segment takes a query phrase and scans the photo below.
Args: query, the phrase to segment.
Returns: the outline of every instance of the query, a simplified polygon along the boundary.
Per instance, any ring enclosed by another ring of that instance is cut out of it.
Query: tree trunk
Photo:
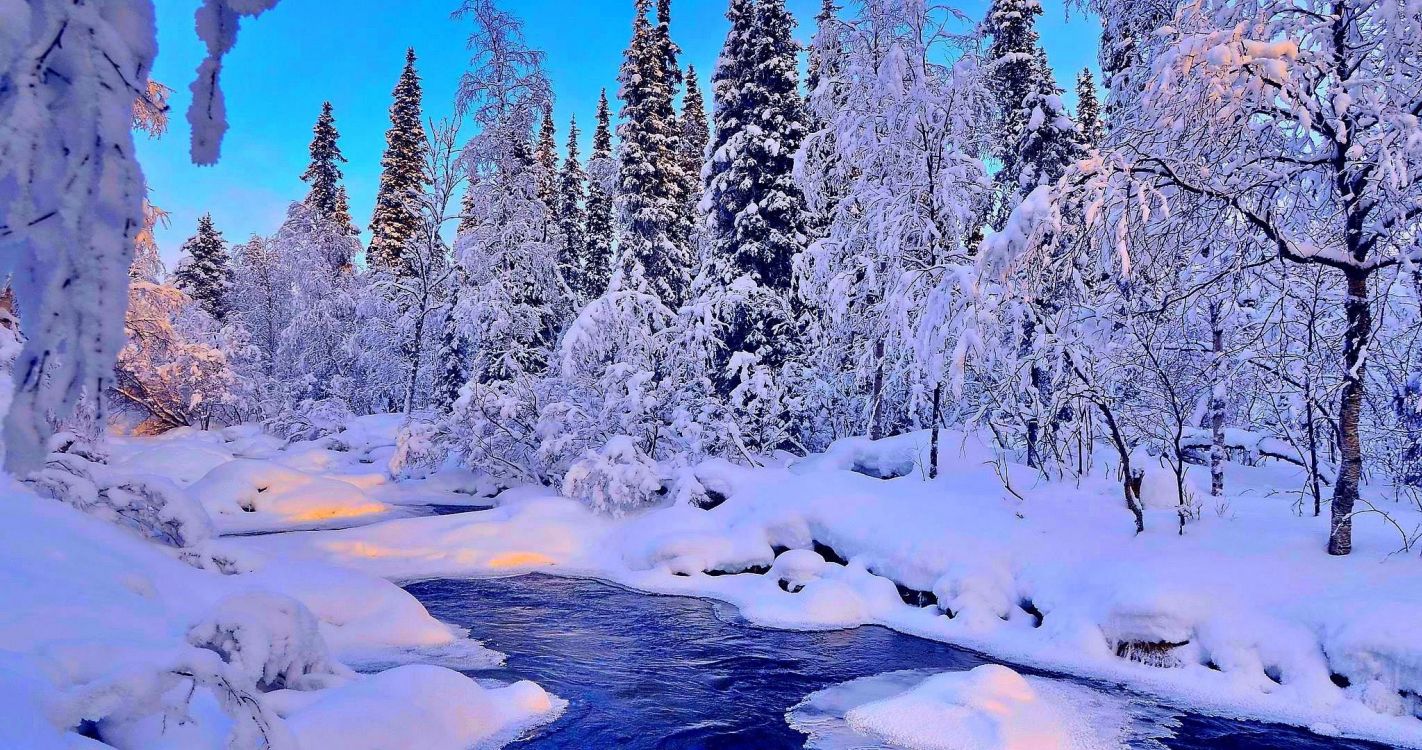
[[[930,456],[929,479],[937,479],[939,466],[939,446],[941,414],[942,383],[936,383],[933,398],[931,437]]]
[[[871,398],[871,406],[868,429],[869,437],[873,440],[877,440],[883,437],[881,425],[882,417],[882,406],[884,379],[884,344],[882,339],[875,342],[874,349],[876,367]]]
[[[426,313],[422,311],[416,320],[415,329],[413,333],[413,340],[407,348],[407,353],[409,357],[410,375],[405,391],[404,406],[404,412],[407,417],[412,413],[418,381],[423,340],[423,333],[426,317]]]
[[[1328,547],[1329,554],[1339,556],[1351,554],[1352,546],[1352,515],[1359,493],[1362,466],[1361,443],[1359,428],[1364,397],[1366,357],[1372,331],[1372,319],[1368,296],[1368,272],[1361,269],[1350,269],[1345,272],[1347,283],[1347,298],[1344,305],[1347,324],[1343,351],[1344,377],[1339,416],[1339,468],[1332,501],[1330,537]]]
[[[1210,305],[1210,318],[1212,333],[1212,350],[1214,357],[1211,399],[1209,407],[1212,436],[1210,454],[1211,486],[1211,495],[1218,498],[1224,494],[1224,466],[1226,451],[1224,427],[1225,419],[1225,405],[1224,361],[1223,327],[1221,316],[1220,303],[1213,301]]]

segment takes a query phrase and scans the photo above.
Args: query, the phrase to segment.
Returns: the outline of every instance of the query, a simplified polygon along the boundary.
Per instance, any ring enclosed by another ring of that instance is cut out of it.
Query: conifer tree
[[[1095,148],[1099,145],[1104,134],[1104,125],[1102,121],[1099,101],[1094,76],[1089,68],[1084,68],[1078,76],[1077,85],[1078,104],[1077,115],[1077,124],[1080,130],[1082,143],[1087,148]]]
[[[1044,51],[1039,47],[1034,59],[1032,84],[1020,108],[1023,120],[1017,143],[1010,149],[1014,156],[1011,171],[1005,167],[1000,175],[1014,204],[1038,186],[1054,183],[1081,154],[1082,145],[1080,131],[1067,113],[1061,101],[1062,91],[1056,84]]]
[[[558,191],[556,207],[556,218],[561,230],[561,243],[558,254],[558,262],[564,281],[580,304],[600,294],[602,290],[588,283],[583,267],[583,254],[587,244],[587,232],[585,206],[587,177],[579,158],[578,139],[580,132],[574,117],[570,122],[566,147],[567,154],[558,177]]]
[[[1023,108],[1027,97],[1040,88],[1039,37],[1035,24],[1042,11],[1039,0],[993,0],[983,25],[983,33],[992,38],[985,55],[992,69],[990,81],[999,127],[999,136],[992,154],[1002,166],[997,175],[998,191],[988,223],[999,227],[1010,211],[1021,167],[1017,148],[1031,112]]]
[[[473,204],[474,194],[471,189],[466,189],[465,193],[461,196],[460,207],[459,220],[456,231],[457,234],[462,234],[473,228],[475,220],[475,207]]]
[[[230,290],[233,279],[227,244],[219,231],[215,228],[210,214],[205,214],[199,218],[196,234],[183,243],[181,250],[183,256],[174,274],[175,285],[195,301],[217,321],[224,321],[231,309]]]
[[[680,119],[680,141],[679,148],[682,160],[682,169],[687,181],[688,207],[694,212],[701,199],[702,191],[701,171],[705,160],[705,152],[710,136],[703,95],[700,89],[699,79],[694,66],[689,66],[685,76],[686,89],[683,98]]]
[[[807,99],[819,86],[829,61],[824,59],[825,53],[823,45],[817,43],[810,46],[808,54],[806,84],[806,95]],[[838,9],[833,0],[822,0],[820,12],[816,16],[816,39],[827,30],[829,24],[834,19]]]
[[[358,233],[350,219],[344,188],[342,184],[343,175],[339,165],[347,160],[341,153],[338,143],[339,134],[335,126],[331,102],[323,102],[322,111],[313,129],[313,137],[310,147],[310,162],[301,179],[310,185],[310,190],[304,202],[317,212],[318,216],[339,226],[348,228],[353,235]]]
[[[601,93],[597,114],[597,119],[587,171],[589,176],[586,206],[586,227],[584,245],[578,265],[584,292],[592,298],[606,291],[610,278],[610,270],[617,230],[614,219],[613,171],[617,168],[613,158],[609,105],[605,90]]]
[[[422,121],[422,89],[415,65],[415,51],[411,47],[407,52],[405,66],[393,91],[393,101],[390,111],[391,126],[386,135],[386,149],[381,161],[382,171],[373,215],[370,224],[371,238],[367,256],[370,267],[402,275],[410,273],[409,263],[403,258],[407,244],[418,228],[419,214],[416,197],[425,185],[424,167],[429,145]]]
[[[623,124],[618,128],[621,140],[618,181],[618,196],[621,231],[619,261],[625,284],[653,293],[666,305],[675,309],[686,299],[695,257],[687,245],[690,224],[685,208],[685,184],[677,147],[679,137],[666,58],[675,52],[667,36],[668,22],[664,14],[655,27],[648,18],[650,0],[637,0],[633,32],[620,74]]]
[[[746,373],[732,371],[732,361],[741,353],[754,355],[758,363],[774,370],[786,362],[793,337],[781,329],[791,320],[792,264],[807,239],[804,198],[792,177],[794,155],[807,133],[807,116],[797,87],[796,46],[792,36],[794,22],[781,0],[732,0],[727,16],[732,24],[715,75],[715,132],[706,190],[709,213],[709,295],[722,295],[723,303],[717,306],[722,344],[713,357],[713,375],[724,396],[745,379]]]
[[[557,205],[558,185],[558,159],[556,141],[556,130],[551,106],[544,110],[535,153],[535,159],[540,169],[538,180],[538,196],[550,207]]]

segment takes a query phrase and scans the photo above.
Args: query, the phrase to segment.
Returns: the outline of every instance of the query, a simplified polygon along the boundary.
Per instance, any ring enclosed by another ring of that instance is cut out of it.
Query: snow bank
[[[0,530],[0,726],[0,747],[39,750],[104,746],[77,733],[82,728],[115,748],[214,750],[227,747],[232,733],[246,747],[263,740],[273,748],[393,747],[379,738],[419,738],[419,747],[464,750],[474,742],[499,741],[557,713],[562,703],[530,684],[484,689],[459,673],[431,665],[360,677],[349,669],[355,655],[459,654],[466,664],[492,665],[500,658],[430,617],[416,600],[387,581],[324,565],[281,562],[254,573],[226,576],[192,567],[128,530],[91,517],[59,502],[38,497],[0,476],[0,500],[7,512]],[[383,699],[399,700],[399,705],[376,706]]]
[[[344,522],[354,519],[391,513],[392,507],[370,498],[365,490],[353,483],[306,472],[266,460],[238,459],[218,466],[189,486],[188,491],[203,504],[219,530],[224,533],[266,531]]]
[[[316,694],[288,692],[273,699],[291,713],[287,722],[303,748],[339,748],[343,750],[387,750],[405,747],[423,750],[464,750],[476,746],[499,746],[540,725],[555,719],[566,707],[566,702],[547,693],[536,684],[525,680],[497,688],[483,688],[457,672],[429,665],[408,665],[386,671],[337,690]]]
[[[1006,667],[986,664],[970,671],[940,673],[900,672],[856,680],[815,693],[789,712],[790,724],[810,736],[806,747],[830,750],[886,745],[907,750],[1121,750],[1162,746],[1150,740],[1170,736],[1170,724],[1162,712],[1146,707],[1131,699],[1108,696],[1084,686],[1040,677],[1025,677]]]

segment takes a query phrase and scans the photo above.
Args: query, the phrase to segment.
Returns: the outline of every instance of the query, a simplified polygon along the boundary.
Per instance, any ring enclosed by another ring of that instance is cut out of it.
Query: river
[[[786,713],[812,693],[846,681],[896,670],[966,670],[992,661],[977,653],[874,626],[827,632],[784,631],[754,627],[742,622],[728,605],[697,599],[646,595],[597,581],[531,575],[500,579],[427,581],[406,586],[437,618],[468,628],[490,647],[509,654],[506,668],[469,673],[479,678],[534,680],[571,704],[555,723],[512,747],[589,750],[773,750],[805,747],[808,738],[789,724]],[[1113,685],[1075,680],[1079,684],[1149,706],[1152,724],[1169,728],[1158,739],[1140,740],[1136,747],[1187,750],[1386,750],[1383,745],[1321,737],[1292,727],[1221,719],[1167,709]],[[1025,674],[1043,674],[1018,667]]]

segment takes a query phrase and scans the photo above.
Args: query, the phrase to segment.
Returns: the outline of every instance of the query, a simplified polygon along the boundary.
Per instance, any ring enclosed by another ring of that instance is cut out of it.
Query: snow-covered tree
[[[1076,120],[1081,136],[1082,145],[1088,149],[1095,148],[1101,141],[1104,134],[1104,125],[1094,76],[1089,68],[1084,68],[1079,74],[1077,80],[1077,89],[1078,103]]]
[[[709,357],[710,377],[735,411],[746,411],[747,434],[766,435],[775,432],[759,421],[785,422],[785,415],[767,411],[760,402],[798,348],[792,299],[793,261],[807,243],[804,198],[793,178],[794,156],[807,132],[805,105],[799,93],[792,19],[780,0],[733,0],[727,13],[731,24],[714,77],[714,135],[702,208],[707,216],[707,261],[697,296],[714,337]]]
[[[592,146],[587,168],[588,178],[585,240],[578,265],[581,271],[579,286],[573,290],[587,300],[606,292],[610,279],[617,229],[614,213],[616,193],[617,163],[613,153],[609,106],[605,89],[600,95]]]
[[[370,225],[371,239],[367,251],[367,263],[370,268],[388,271],[397,275],[406,273],[410,266],[403,257],[407,245],[417,233],[420,220],[418,197],[424,188],[426,160],[429,147],[422,119],[422,92],[420,80],[415,66],[416,60],[414,48],[407,49],[405,66],[392,93],[393,101],[390,110],[391,125],[386,135],[386,149],[381,162],[381,174],[374,211]]]
[[[305,201],[323,219],[343,227],[352,235],[357,233],[349,217],[348,202],[342,182],[343,174],[339,165],[346,161],[338,145],[339,134],[335,126],[332,104],[328,101],[323,103],[322,110],[313,129],[313,138],[309,147],[310,161],[307,168],[300,178],[311,186]]]
[[[684,77],[685,87],[679,119],[680,134],[679,149],[682,160],[682,170],[687,183],[687,203],[689,212],[696,214],[702,195],[703,182],[701,172],[706,160],[706,149],[710,139],[710,132],[699,78],[694,66],[688,66]],[[693,246],[699,246],[699,239],[694,237],[692,241]]]
[[[951,9],[933,5],[876,0],[864,3],[853,18],[820,30],[821,41],[832,33],[842,54],[833,86],[823,83],[812,93],[811,104],[821,128],[807,137],[800,180],[812,209],[829,211],[823,238],[813,243],[797,266],[799,289],[810,308],[810,382],[803,387],[805,422],[814,428],[805,438],[810,446],[851,433],[878,437],[924,421],[922,408],[937,384],[947,382],[951,344],[941,338],[955,309],[953,266],[962,264],[986,196],[987,174],[981,158],[988,137],[980,123],[990,110],[985,71],[977,65],[966,40],[937,32],[961,18]]]
[[[7,126],[0,138],[0,184],[10,186],[0,216],[0,274],[8,277],[20,310],[25,343],[16,363],[15,396],[5,422],[6,466],[15,472],[35,468],[42,458],[54,418],[70,415],[84,394],[102,394],[111,378],[111,366],[123,342],[123,312],[134,244],[143,224],[144,186],[135,158],[131,125],[136,101],[149,95],[148,82],[156,49],[152,0],[121,0],[101,6],[44,0],[24,5],[24,22],[7,24],[7,44],[0,46],[0,78],[10,83],[0,88],[0,118]],[[192,124],[194,161],[206,164],[216,160],[225,120],[220,87],[221,58],[233,46],[240,17],[258,14],[275,5],[275,0],[235,4],[227,0],[208,0],[197,13],[197,32],[207,43],[207,56],[200,67],[188,120]]]
[[[558,265],[563,281],[578,302],[585,302],[601,291],[590,291],[592,284],[583,265],[588,233],[586,209],[587,177],[580,160],[578,141],[580,133],[575,118],[570,120],[565,159],[558,174],[558,189],[554,207],[561,236],[558,257]]]
[[[534,158],[540,169],[538,197],[548,206],[556,206],[558,191],[558,156],[556,138],[556,128],[551,107],[544,110],[538,133],[537,144],[534,151]]]
[[[401,257],[405,259],[403,272],[372,270],[368,287],[382,298],[369,301],[377,310],[382,300],[394,309],[386,316],[366,317],[376,330],[377,346],[390,357],[398,356],[404,371],[400,408],[408,414],[429,405],[442,403],[437,390],[440,344],[456,271],[444,233],[450,223],[460,218],[454,212],[455,196],[466,178],[459,157],[460,149],[458,127],[452,123],[430,123],[421,171],[422,191],[411,199],[418,212],[415,233],[407,239]]]
[[[134,430],[141,434],[157,434],[178,426],[206,427],[234,423],[253,412],[256,383],[240,378],[242,360],[252,355],[239,329],[223,330],[217,321],[179,288],[137,280],[132,286],[125,325],[127,342],[116,363],[114,389],[120,408],[136,411],[143,420]]]
[[[230,267],[227,242],[215,227],[210,213],[200,216],[196,234],[183,243],[181,250],[182,257],[174,274],[174,284],[196,302],[219,323],[225,321],[231,306],[232,271]]]
[[[679,305],[686,299],[696,258],[689,245],[689,217],[686,210],[685,181],[678,151],[679,135],[673,103],[675,82],[668,58],[674,56],[674,47],[667,36],[669,20],[662,16],[655,26],[649,18],[650,0],[635,0],[633,35],[624,57],[621,73],[622,124],[618,128],[620,142],[617,197],[620,231],[617,261],[626,286],[645,289],[672,307]]]

